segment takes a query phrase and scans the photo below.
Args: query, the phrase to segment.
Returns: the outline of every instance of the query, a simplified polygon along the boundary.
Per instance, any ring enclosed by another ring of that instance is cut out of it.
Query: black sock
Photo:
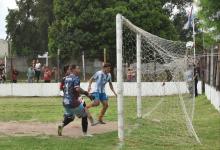
[[[65,116],[64,114],[63,127],[67,125],[74,120],[74,117],[72,116]]]
[[[82,117],[82,130],[85,134],[86,133],[88,128],[88,124],[87,115],[86,117]]]
[[[84,101],[83,106],[86,107],[86,103]]]

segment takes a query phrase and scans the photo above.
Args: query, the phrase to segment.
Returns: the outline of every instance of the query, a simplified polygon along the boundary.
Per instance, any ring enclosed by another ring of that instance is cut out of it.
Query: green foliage
[[[14,51],[19,55],[30,55],[30,54],[34,55],[41,54],[48,50],[48,26],[52,23],[53,19],[52,6],[52,1],[54,0],[18,0],[20,1],[16,1],[18,8],[19,9],[8,9],[9,13],[6,18],[7,24],[6,26],[8,35],[12,41],[12,45],[13,51]]]
[[[172,40],[187,40],[186,35],[189,34],[181,29],[187,19],[185,10],[183,8],[193,0],[158,0],[154,1],[150,0],[144,0],[140,1],[134,0],[111,0],[105,1],[95,0],[91,1],[83,0],[67,0],[63,1],[57,0],[19,0],[17,3],[19,9],[11,10],[6,18],[7,24],[7,34],[13,41],[12,45],[13,49],[17,54],[24,55],[35,55],[41,53],[41,54],[49,49],[50,55],[55,56],[57,53],[57,49],[61,49],[61,63],[64,63],[72,58],[77,60],[82,51],[85,51],[86,57],[103,59],[103,49],[107,48],[107,60],[111,62],[114,67],[116,62],[115,41],[115,17],[117,13],[121,13],[138,26],[151,33]],[[173,10],[176,5],[179,10],[179,13],[173,16]]]
[[[15,98],[6,98],[0,99],[0,115],[1,121],[11,121],[9,120],[19,121],[23,120],[24,121],[29,121],[33,120],[43,122],[52,122],[60,120],[62,117],[62,107],[60,99],[50,97],[52,98],[23,98],[18,101],[20,102],[16,101],[19,99]],[[6,101],[3,99],[7,99]]]
[[[200,14],[202,18],[203,19],[210,25],[215,26],[217,29],[219,33],[220,30],[220,16],[216,14],[219,13],[220,4],[218,0],[200,0],[200,4],[201,8]]]
[[[88,57],[94,57],[102,59],[103,48],[107,48],[109,59],[114,66],[116,62],[115,41],[116,37],[115,28],[115,17],[117,13],[121,13],[128,18],[137,25],[145,30],[154,34],[168,39],[177,40],[179,39],[178,34],[172,22],[169,18],[171,14],[167,9],[163,9],[163,6],[168,2],[161,0],[154,1],[148,0],[144,0],[140,1],[134,0],[127,1],[123,0],[118,1],[114,0],[104,1],[96,0],[90,1],[70,0],[62,1],[58,0],[54,0],[54,10],[55,20],[51,26],[49,30],[49,48],[51,53],[56,53],[57,49],[61,49],[61,58],[63,61],[72,58],[79,58],[77,57],[83,49]],[[179,6],[179,7],[184,5],[189,1],[175,1],[174,5],[175,4]]]
[[[203,30],[207,32],[206,35],[209,35],[207,36],[212,38],[213,39],[208,38],[208,43],[205,43],[209,46],[213,44],[216,37],[217,36],[219,36],[220,32],[220,12],[219,7],[220,9],[220,4],[218,0],[200,0],[199,7],[200,5],[201,9],[199,12],[199,17],[202,22],[200,23],[200,27],[204,29]]]

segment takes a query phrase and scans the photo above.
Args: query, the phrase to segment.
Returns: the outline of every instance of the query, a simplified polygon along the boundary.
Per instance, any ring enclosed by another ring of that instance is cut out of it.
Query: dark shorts
[[[64,115],[69,116],[73,116],[73,117],[77,116],[79,118],[86,117],[87,115],[86,111],[85,110],[85,106],[84,108],[83,103],[82,103],[77,107],[76,108],[66,107],[64,105]]]

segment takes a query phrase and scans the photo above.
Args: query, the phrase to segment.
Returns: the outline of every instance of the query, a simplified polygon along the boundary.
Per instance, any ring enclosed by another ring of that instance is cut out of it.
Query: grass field
[[[164,117],[163,113],[170,111],[168,110],[163,110],[162,107],[155,108],[152,112],[150,116],[143,119],[136,119],[136,104],[133,97],[125,97],[125,121],[127,126],[128,132],[126,132],[126,138],[125,143],[122,149],[150,150],[161,150],[165,149],[176,150],[188,150],[192,149],[199,150],[220,150],[220,113],[216,111],[207,99],[203,96],[199,96],[196,100],[196,106],[194,120],[194,126],[201,141],[202,145],[189,141],[193,138],[186,139],[185,136],[176,134],[173,138],[170,134],[161,135],[165,129],[168,133],[172,133],[173,129],[177,129],[180,128],[178,123],[176,123],[182,119],[174,120],[172,118],[167,117],[165,127],[160,129],[158,121]],[[67,149],[76,150],[92,149],[99,150],[113,150],[118,148],[117,131],[98,135],[91,138],[74,138],[50,136],[43,135],[37,136],[23,136],[21,137],[4,135],[0,133],[0,149],[5,150],[51,150],[49,149],[58,150],[69,150]],[[44,122],[59,122],[62,118],[63,111],[60,98],[56,97],[42,98],[37,97],[31,98],[15,98],[0,98],[0,122],[17,121]],[[117,121],[117,107],[115,98],[109,98],[110,106],[106,114],[105,119],[107,121]],[[150,111],[157,105],[161,98],[157,97],[144,97],[143,102],[143,113],[146,113]],[[98,107],[91,109],[92,115],[97,115],[99,111]],[[167,99],[172,99],[172,97],[165,97],[165,105]],[[170,112],[173,115],[181,115],[179,114]],[[175,105],[171,106],[177,109]],[[134,125],[138,125],[136,129]]]

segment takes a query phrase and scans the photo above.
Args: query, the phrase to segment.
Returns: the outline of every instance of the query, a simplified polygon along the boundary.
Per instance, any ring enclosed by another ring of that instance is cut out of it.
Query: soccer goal
[[[180,141],[193,144],[197,143],[201,143],[197,135],[193,125],[193,120],[195,103],[194,94],[193,67],[193,56],[187,48],[185,42],[168,40],[152,34],[138,27],[121,15],[117,13],[116,20],[117,74],[117,84],[118,130],[118,136],[120,141],[124,141],[133,132],[140,132],[141,137],[151,139],[155,138],[158,143],[175,144],[179,144]],[[135,117],[132,117],[132,109],[135,108],[136,112]],[[142,135],[146,133],[146,137]],[[144,130],[149,127],[149,130]]]

